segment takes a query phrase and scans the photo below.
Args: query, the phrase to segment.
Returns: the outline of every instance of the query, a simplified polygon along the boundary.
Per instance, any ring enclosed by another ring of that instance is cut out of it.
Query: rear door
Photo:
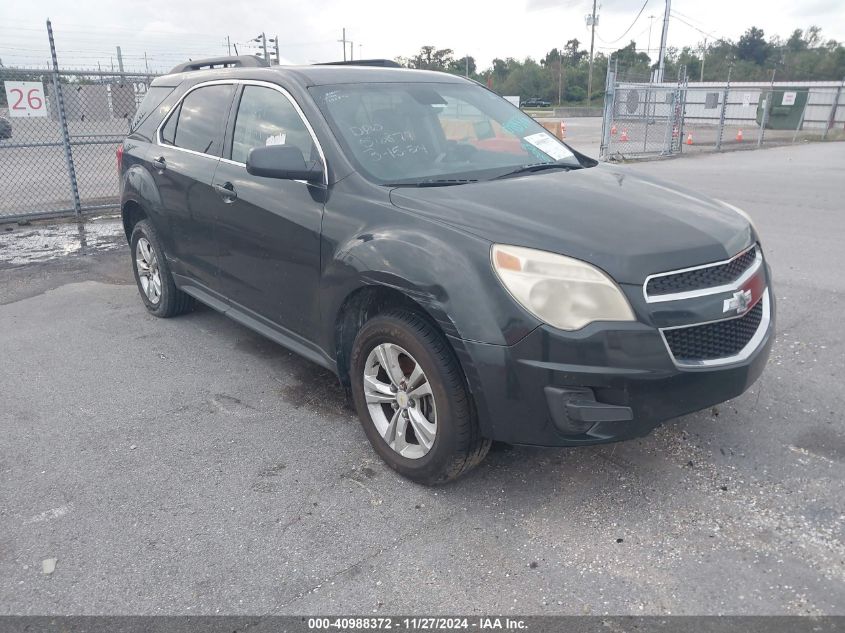
[[[234,303],[251,313],[306,339],[312,339],[318,310],[318,288],[320,269],[320,229],[326,190],[326,184],[252,176],[246,172],[245,164],[251,148],[274,144],[283,144],[300,148],[306,161],[321,163],[325,175],[325,163],[318,143],[309,124],[289,93],[276,84],[245,81],[230,126],[231,139],[214,175],[213,185],[218,194],[215,223],[220,250],[220,284],[223,294]]]
[[[221,156],[226,124],[236,86],[230,82],[215,82],[196,87],[187,92],[158,130],[156,143],[147,154],[150,170],[157,184],[168,237],[168,256],[175,274],[182,276],[182,283],[197,282],[207,288],[216,289],[216,275],[218,267],[218,253],[213,231],[213,207],[219,200],[212,187],[213,177]]]

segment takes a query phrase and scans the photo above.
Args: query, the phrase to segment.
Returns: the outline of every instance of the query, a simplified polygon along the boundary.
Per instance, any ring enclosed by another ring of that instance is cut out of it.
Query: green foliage
[[[774,70],[778,81],[844,80],[845,76],[845,45],[834,40],[824,41],[820,27],[812,26],[805,30],[795,29],[785,41],[778,37],[766,38],[763,29],[751,27],[735,42],[725,39],[708,43],[702,60],[703,46],[667,49],[664,76],[668,82],[677,78],[679,69],[684,66],[691,81],[698,81],[703,70],[703,81],[726,81],[730,67],[732,81],[770,81]],[[456,59],[452,49],[439,49],[434,46],[423,46],[415,56],[397,59],[403,66],[441,71],[464,76],[468,60],[470,77],[493,88],[500,95],[518,95],[524,99],[538,97],[556,103],[584,103],[587,99],[589,54],[577,39],[570,39],[561,49],[553,48],[538,60],[532,59],[496,58],[487,69],[479,70],[473,57]],[[609,60],[618,65],[620,76],[630,80],[647,81],[657,61],[637,49],[634,41],[608,56],[598,53],[594,58],[592,100],[601,100]]]

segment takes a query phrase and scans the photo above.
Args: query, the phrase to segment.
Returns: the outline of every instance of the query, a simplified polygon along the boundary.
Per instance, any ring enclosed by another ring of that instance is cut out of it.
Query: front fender
[[[324,271],[323,280],[324,313],[328,319],[323,331],[332,327],[345,298],[360,287],[371,285],[381,285],[396,289],[423,306],[449,337],[498,345],[513,345],[538,326],[539,322],[517,306],[501,285],[492,269],[489,258],[490,242],[437,223],[405,222],[402,227],[393,227],[370,233],[360,233],[339,246]]]

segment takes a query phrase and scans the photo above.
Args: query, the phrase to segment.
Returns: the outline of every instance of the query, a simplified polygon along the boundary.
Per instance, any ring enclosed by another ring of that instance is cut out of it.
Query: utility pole
[[[562,95],[563,73],[563,54],[560,50],[558,57],[558,73],[559,77],[558,94],[558,106],[562,105]]]
[[[707,47],[707,39],[705,36],[704,42],[702,48],[702,55],[700,67],[700,82],[703,82],[705,60]]]
[[[231,44],[230,37],[228,34],[226,38],[227,42],[227,47],[228,55],[231,56]]]
[[[342,42],[343,46],[343,61],[347,61],[346,52],[346,45],[347,41],[346,36],[346,31],[345,26],[342,30],[342,39],[337,42]]]
[[[280,65],[279,41],[279,36],[275,35],[273,39],[275,50],[275,57],[276,65]]]
[[[350,61],[354,61],[354,42],[350,40],[349,42],[350,46],[350,58],[349,56]]]
[[[267,46],[266,36],[264,32],[262,32],[251,41],[256,42],[260,42],[263,50],[263,56],[265,60],[269,63],[269,57],[268,53]]]
[[[469,64],[468,66],[469,57],[467,54],[465,57],[465,77],[469,78]]]
[[[596,14],[596,10],[597,0],[593,0],[592,16],[588,16],[588,23],[591,27],[591,36],[590,55],[588,75],[588,88],[587,92],[588,102],[588,107],[591,103],[593,67],[595,31],[597,19]]]
[[[146,51],[144,52],[145,68],[147,73],[149,74],[149,68]]]
[[[657,80],[658,84],[662,82],[664,77],[665,59],[665,55],[667,43],[670,12],[671,0],[665,0],[665,8],[659,56]]]
[[[117,54],[119,72],[122,73],[124,72],[124,68],[121,47],[117,45],[116,50],[116,56]]]
[[[653,22],[656,17],[653,14],[648,16],[650,22],[649,29],[648,44],[647,53],[651,59],[651,44],[652,34]]]

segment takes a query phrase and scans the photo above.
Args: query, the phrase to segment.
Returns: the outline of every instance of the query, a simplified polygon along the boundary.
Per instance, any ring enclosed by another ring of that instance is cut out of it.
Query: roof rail
[[[367,59],[363,60],[337,61],[319,63],[313,65],[336,65],[359,66],[388,67],[389,68],[401,68],[402,66],[395,61],[386,59]]]
[[[265,67],[271,65],[266,60],[252,55],[241,55],[239,56],[226,56],[189,61],[179,64],[170,70],[170,74],[209,69],[220,68],[251,67]]]

